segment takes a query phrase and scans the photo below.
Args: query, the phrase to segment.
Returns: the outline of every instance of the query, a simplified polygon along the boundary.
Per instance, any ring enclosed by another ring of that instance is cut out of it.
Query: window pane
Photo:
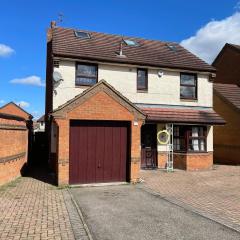
[[[206,141],[203,139],[201,139],[200,142],[200,151],[205,151],[206,149]]]
[[[176,151],[186,151],[185,143],[185,139],[184,138],[180,138],[176,137],[173,139],[173,149]]]
[[[83,75],[86,76],[93,77],[97,75],[97,67],[94,65],[84,65],[78,64],[77,67],[77,75],[81,75],[79,76]]]
[[[202,151],[206,151],[206,137],[204,137],[204,132],[206,131],[206,127],[192,126],[174,126],[174,133],[173,146],[175,151],[197,151],[195,152]]]
[[[174,136],[180,136],[179,131],[179,127],[177,126],[175,127],[174,128]]]
[[[94,85],[96,82],[96,78],[92,78],[80,77],[76,77],[76,85]]]
[[[190,139],[189,142],[189,150],[192,151],[199,151],[199,139]]]
[[[137,88],[140,89],[146,89],[147,87],[147,74],[146,70],[138,70],[137,73]]]
[[[181,84],[191,85],[195,86],[195,75],[181,74]]]
[[[181,98],[196,98],[195,87],[193,87],[181,86],[180,90],[180,94]]]

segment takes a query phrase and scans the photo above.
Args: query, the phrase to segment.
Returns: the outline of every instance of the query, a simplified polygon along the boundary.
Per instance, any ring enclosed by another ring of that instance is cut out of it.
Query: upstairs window
[[[196,100],[197,98],[197,76],[196,74],[182,73],[180,75],[180,98],[183,99]]]
[[[147,69],[137,69],[137,90],[147,91],[148,89],[148,73]]]
[[[77,64],[76,71],[76,76],[75,85],[78,86],[91,86],[97,83],[97,65],[91,64]]]
[[[204,126],[174,126],[174,130],[173,143],[174,151],[185,152],[206,152],[207,150],[206,146],[207,138],[207,128]]]

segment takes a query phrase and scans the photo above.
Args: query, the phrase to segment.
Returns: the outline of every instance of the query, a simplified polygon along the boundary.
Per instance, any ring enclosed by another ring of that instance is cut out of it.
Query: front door
[[[142,126],[141,133],[141,168],[145,169],[149,168],[150,169],[156,168],[157,166],[157,128],[156,124],[146,124]]]

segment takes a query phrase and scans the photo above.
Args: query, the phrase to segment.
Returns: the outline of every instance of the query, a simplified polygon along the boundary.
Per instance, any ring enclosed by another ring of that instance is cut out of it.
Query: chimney
[[[56,26],[56,21],[51,21],[51,25],[50,23],[51,28],[57,27]]]

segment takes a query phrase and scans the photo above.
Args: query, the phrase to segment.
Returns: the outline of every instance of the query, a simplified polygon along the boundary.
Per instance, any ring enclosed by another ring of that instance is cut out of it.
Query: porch
[[[213,130],[212,126],[206,125],[173,125],[172,133],[173,161],[173,167],[178,169],[189,170],[202,170],[211,169],[213,164]],[[158,123],[147,123],[141,127],[141,169],[153,169],[157,168],[166,169],[167,167],[169,145],[162,143],[157,140],[157,134],[162,131],[166,130],[168,124]]]
[[[141,128],[141,169],[152,169],[159,168],[166,169],[167,165],[169,149],[173,148],[173,167],[178,169],[189,170],[202,170],[211,169],[213,165],[213,125],[221,125],[225,124],[225,121],[211,109],[204,110],[181,108],[157,108],[153,107],[145,108],[142,107],[143,112],[147,115],[146,123]],[[157,140],[158,133],[166,130],[169,125],[173,126],[169,133],[171,146],[169,146],[166,142]]]

